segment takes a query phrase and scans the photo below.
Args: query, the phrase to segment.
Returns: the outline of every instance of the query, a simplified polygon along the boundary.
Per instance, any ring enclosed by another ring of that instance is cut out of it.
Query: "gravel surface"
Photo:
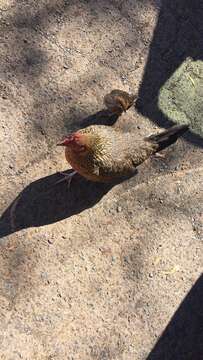
[[[2,0],[0,4],[0,139],[0,160],[1,166],[0,195],[0,359],[6,360],[203,360],[203,284],[202,271],[203,211],[202,102],[203,46],[202,40],[203,8],[201,1],[112,0],[84,1],[49,0],[32,1]],[[117,185],[94,184],[78,176],[73,181],[70,189],[63,183],[54,185],[60,177],[59,172],[68,168],[63,151],[55,145],[66,133],[92,123],[105,123],[112,125],[115,119],[109,119],[103,112],[103,96],[115,87],[138,94],[137,104],[113,124],[131,132],[135,140],[176,122],[189,122],[192,128],[185,137],[163,152],[163,157],[153,157],[140,166],[136,176]]]

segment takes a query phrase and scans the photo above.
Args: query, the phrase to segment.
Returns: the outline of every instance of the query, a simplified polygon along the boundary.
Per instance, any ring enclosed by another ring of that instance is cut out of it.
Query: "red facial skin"
[[[87,149],[86,144],[85,138],[84,134],[79,134],[81,133],[77,132],[66,137],[61,143],[57,144],[59,146],[63,146],[70,147],[73,151],[78,152],[82,152],[86,150]]]

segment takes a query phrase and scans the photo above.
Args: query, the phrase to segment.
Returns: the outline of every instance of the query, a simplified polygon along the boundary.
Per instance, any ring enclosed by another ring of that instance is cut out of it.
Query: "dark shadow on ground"
[[[69,189],[66,181],[56,184],[57,180],[61,180],[61,174],[55,174],[35,181],[26,187],[17,197],[4,213],[0,220],[0,237],[6,236],[14,232],[27,228],[40,226],[56,222],[81,212],[84,210],[93,206],[111,189],[113,185],[94,183],[86,180],[78,175],[73,178]]]
[[[91,125],[103,125],[110,126],[114,125],[120,116],[121,114],[112,113],[108,110],[107,109],[103,109],[91,115],[90,115],[82,117],[76,114],[78,113],[76,112],[73,117],[73,121],[70,121],[70,117],[67,119],[69,120],[65,126],[68,132],[72,131],[70,132],[76,131],[82,128],[85,128]]]
[[[203,275],[201,275],[184,300],[178,309],[156,345],[149,355],[146,360],[199,360],[203,359]]]
[[[105,109],[101,110],[96,113],[89,116],[82,120],[79,124],[80,128],[84,128],[91,125],[102,125],[111,126],[115,124],[118,119],[120,115],[112,113],[109,111]]]
[[[136,109],[143,115],[148,117],[154,122],[163,127],[168,127],[174,123],[168,119],[158,107],[158,98],[160,89],[171,76],[184,61],[188,56],[196,60],[203,60],[203,2],[200,0],[162,0],[161,7],[149,52],[148,60],[146,65],[142,83],[140,87],[136,104]],[[185,139],[198,146],[203,146],[203,142],[202,138],[191,131],[184,135]]]
[[[73,177],[70,187],[69,188],[67,181],[58,182],[63,179],[61,174],[57,173],[33,182],[22,190],[22,191],[5,211],[0,218],[0,238],[11,234],[20,230],[32,227],[36,227],[53,223],[70,217],[83,211],[93,206],[100,201],[103,196],[114,186],[125,179],[122,179],[110,184],[92,182],[85,179],[78,174]],[[69,169],[67,173],[72,172]]]

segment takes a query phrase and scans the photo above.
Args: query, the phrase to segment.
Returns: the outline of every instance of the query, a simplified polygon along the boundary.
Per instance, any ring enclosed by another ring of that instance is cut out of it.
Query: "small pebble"
[[[124,258],[124,262],[128,263],[129,265],[129,260],[127,256],[124,256],[123,260]]]

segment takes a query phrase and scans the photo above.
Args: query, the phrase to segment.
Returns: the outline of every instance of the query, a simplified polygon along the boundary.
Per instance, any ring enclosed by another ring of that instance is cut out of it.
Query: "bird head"
[[[72,151],[79,153],[85,153],[89,152],[92,148],[94,138],[89,134],[82,133],[78,132],[76,132],[69,135],[61,142],[56,145],[61,146],[69,147]]]

